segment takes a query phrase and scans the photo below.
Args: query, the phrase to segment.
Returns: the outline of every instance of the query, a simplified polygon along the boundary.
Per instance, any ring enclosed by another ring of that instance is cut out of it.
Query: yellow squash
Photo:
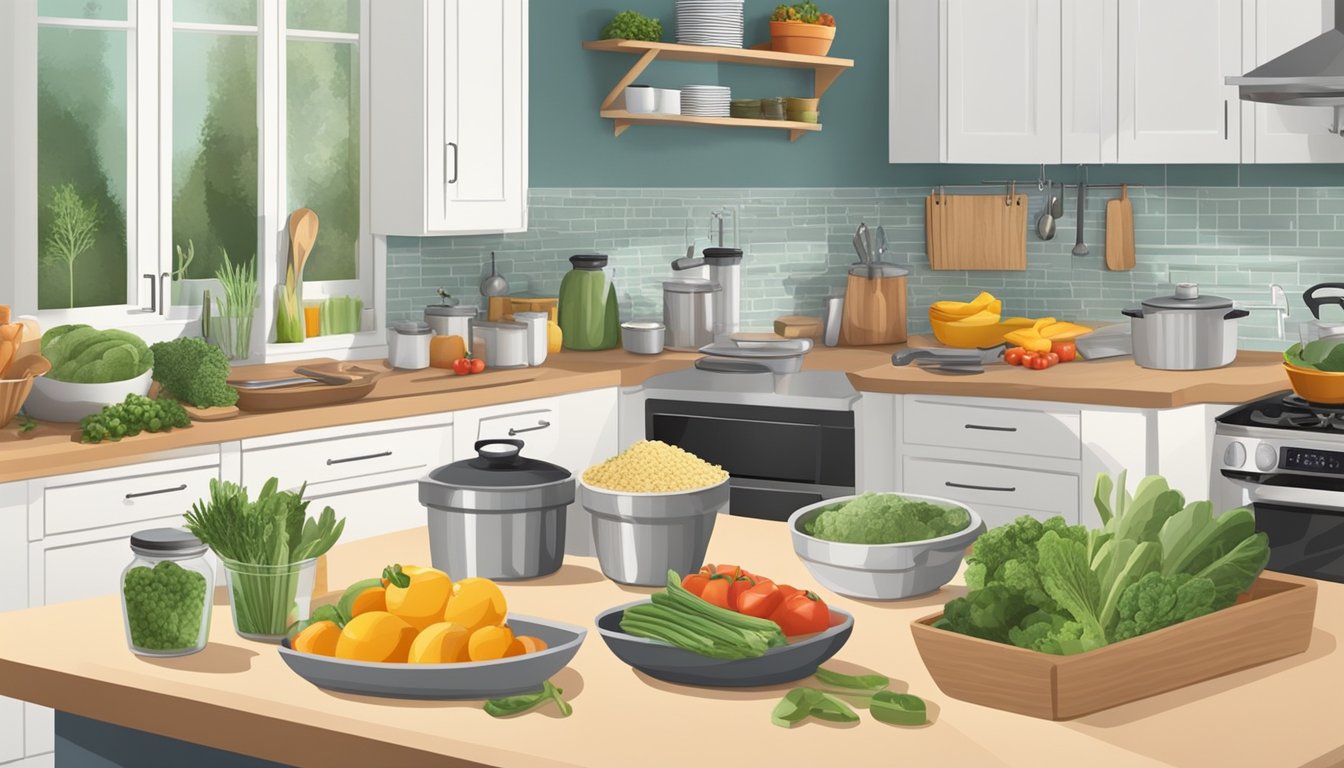
[[[467,645],[472,633],[460,625],[443,622],[438,622],[427,627],[418,634],[411,646],[408,657],[408,663],[431,664],[441,664],[468,661]]]
[[[474,632],[482,627],[502,625],[507,612],[507,604],[500,588],[493,582],[488,579],[477,577],[469,577],[458,581],[453,587],[452,594],[442,615],[442,621],[459,624]]]
[[[335,654],[338,658],[374,662],[406,662],[411,646],[417,635],[416,628],[391,613],[374,611],[353,618],[342,630],[335,649]]]

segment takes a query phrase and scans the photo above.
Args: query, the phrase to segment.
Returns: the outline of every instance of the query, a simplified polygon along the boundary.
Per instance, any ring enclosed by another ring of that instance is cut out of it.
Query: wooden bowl
[[[0,380],[0,428],[6,426],[15,417],[26,400],[32,388],[34,377],[30,376],[22,379],[12,379]]]

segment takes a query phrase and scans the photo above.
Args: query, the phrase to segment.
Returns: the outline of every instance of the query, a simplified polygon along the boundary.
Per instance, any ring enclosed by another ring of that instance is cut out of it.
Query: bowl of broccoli
[[[936,591],[954,577],[967,549],[987,528],[977,513],[951,500],[910,494],[867,493],[831,499],[799,509],[788,519],[794,550],[818,582],[839,594],[863,599],[896,600]]]
[[[84,324],[55,326],[43,334],[40,351],[53,365],[48,375],[34,380],[33,389],[24,406],[25,412],[33,418],[58,422],[78,422],[84,417],[98,412],[108,405],[122,402],[128,394],[147,395],[152,383],[153,354],[143,340],[134,334],[118,330],[97,330]]]

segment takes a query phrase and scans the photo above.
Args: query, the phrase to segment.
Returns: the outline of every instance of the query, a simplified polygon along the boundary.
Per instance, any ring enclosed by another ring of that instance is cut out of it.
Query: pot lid
[[[429,480],[456,488],[472,490],[494,490],[529,489],[572,481],[572,475],[569,470],[547,462],[522,456],[524,441],[516,439],[490,439],[478,441],[473,445],[478,457],[450,463],[433,470],[429,475]]]
[[[1231,308],[1233,304],[1232,300],[1224,297],[1200,294],[1196,283],[1177,283],[1173,295],[1146,299],[1142,303],[1145,308],[1161,310],[1211,310]]]
[[[426,305],[425,312],[426,316],[466,317],[473,318],[478,315],[478,308],[468,305],[454,305],[438,304],[436,305]]]
[[[678,293],[710,293],[722,290],[722,286],[707,279],[701,278],[681,278],[662,282],[662,287],[665,292]]]
[[[202,541],[185,529],[164,527],[135,532],[130,538],[130,546],[135,553],[151,556],[165,556],[182,557],[203,554],[207,548]]]
[[[909,269],[887,262],[874,262],[870,263],[858,262],[849,266],[849,275],[864,277],[899,277],[909,275]]]
[[[608,256],[603,254],[578,254],[568,257],[573,269],[592,270],[598,270],[608,265]]]
[[[730,266],[740,264],[743,256],[743,250],[736,248],[714,247],[704,248],[702,252],[705,263],[710,266]]]
[[[408,321],[393,325],[393,330],[400,335],[425,335],[429,334],[433,331],[428,324],[422,321]]]

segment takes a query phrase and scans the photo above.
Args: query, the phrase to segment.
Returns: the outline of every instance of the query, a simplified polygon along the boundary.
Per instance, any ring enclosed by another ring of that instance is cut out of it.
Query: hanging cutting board
[[[1014,194],[969,195],[946,195],[936,192],[926,203],[926,224],[937,237],[937,243],[929,248],[930,265],[933,270],[1009,270],[1024,271],[1026,267],[1027,196]]]
[[[1123,271],[1133,269],[1136,261],[1135,252],[1133,210],[1132,203],[1127,195],[1127,186],[1122,184],[1119,198],[1108,201],[1106,209],[1106,232],[1105,259],[1109,270]]]

